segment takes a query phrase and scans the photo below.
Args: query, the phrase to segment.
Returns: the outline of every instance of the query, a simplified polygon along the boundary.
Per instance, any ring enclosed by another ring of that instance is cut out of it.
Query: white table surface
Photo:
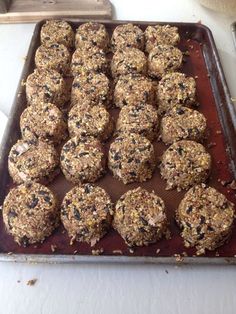
[[[26,314],[79,313],[114,314],[118,313],[127,314],[137,313],[144,314],[154,313],[193,314],[230,314],[236,313],[236,269],[232,266],[183,266],[179,267],[163,265],[98,265],[60,265],[0,263],[0,314]],[[232,96],[236,96],[236,70],[236,55],[233,45],[230,32],[230,24],[235,19],[215,13],[200,6],[193,0],[149,0],[145,1],[131,0],[112,0],[116,12],[114,18],[130,20],[144,20],[194,22],[201,21],[212,29],[223,65]],[[0,25],[0,109],[8,116],[11,106],[34,27],[34,24],[22,25]],[[34,278],[38,279],[34,286],[26,286],[27,281]],[[0,123],[4,123],[2,117]]]

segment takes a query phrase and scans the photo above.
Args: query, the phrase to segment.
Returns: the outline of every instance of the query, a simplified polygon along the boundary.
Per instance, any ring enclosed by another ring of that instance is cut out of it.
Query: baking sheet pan
[[[186,249],[180,236],[180,231],[175,222],[174,215],[176,209],[185,192],[165,191],[165,181],[161,179],[158,167],[151,180],[141,184],[137,183],[126,185],[113,178],[109,172],[96,183],[107,190],[114,202],[125,192],[138,186],[142,186],[150,191],[154,190],[165,202],[172,236],[170,240],[162,240],[152,245],[131,250],[127,247],[122,239],[113,229],[93,248],[84,243],[75,243],[69,246],[69,238],[61,225],[44,243],[23,248],[17,245],[4,229],[2,215],[0,215],[0,260],[38,262],[131,262],[170,263],[174,262],[189,263],[236,263],[236,225],[230,241],[216,251],[207,253],[200,257],[195,257],[195,248]],[[208,125],[208,136],[204,144],[211,155],[213,160],[212,172],[208,183],[223,193],[236,205],[235,191],[226,184],[236,178],[236,168],[235,164],[236,156],[236,118],[235,109],[232,103],[212,35],[209,29],[201,24],[189,23],[167,23],[178,27],[181,37],[179,48],[186,53],[181,71],[194,77],[197,82],[197,97],[199,105],[198,110],[206,116]],[[22,83],[34,69],[34,55],[37,48],[40,44],[39,36],[41,27],[45,21],[41,21],[36,26],[31,42],[23,71],[1,147],[0,154],[0,204],[2,204],[5,196],[10,188],[14,186],[7,170],[7,159],[10,148],[20,136],[19,125],[19,117],[26,106],[25,89]],[[73,186],[60,174],[49,186],[61,201],[65,193]],[[102,21],[106,26],[110,34],[117,25],[128,21]],[[154,146],[157,156],[161,156],[166,147],[163,143],[155,142]],[[133,22],[145,30],[147,25],[155,24],[159,22],[138,22]],[[69,21],[75,30],[85,20]],[[102,254],[98,256],[92,255],[92,250],[103,250]],[[116,119],[119,109],[111,109],[111,113]],[[111,141],[106,144],[107,151]]]

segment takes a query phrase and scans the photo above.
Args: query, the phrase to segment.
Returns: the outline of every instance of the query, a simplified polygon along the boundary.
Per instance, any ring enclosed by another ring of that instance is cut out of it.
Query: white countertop
[[[234,314],[236,310],[236,270],[234,266],[183,266],[179,267],[160,265],[121,265],[117,264],[91,265],[61,265],[0,263],[0,314],[7,314],[54,314],[74,313],[87,314],[118,314],[137,314],[173,314]],[[116,11],[115,18],[119,19],[134,20],[196,22],[200,21],[210,27],[215,38],[232,96],[236,97],[236,54],[231,37],[230,26],[234,19],[213,12],[202,7],[195,0],[167,0],[163,1],[151,0],[144,1],[132,0],[112,0]],[[34,28],[33,24],[0,25],[0,109],[8,116],[9,113],[32,34]],[[26,286],[27,280],[37,278],[35,286]],[[0,115],[0,124],[4,123]]]

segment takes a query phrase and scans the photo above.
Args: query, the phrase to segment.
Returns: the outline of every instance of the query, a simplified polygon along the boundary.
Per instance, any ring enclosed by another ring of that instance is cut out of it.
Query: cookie
[[[167,231],[167,219],[165,211],[165,204],[161,198],[152,192],[152,194],[139,186],[137,189],[131,190],[122,195],[116,204],[115,208],[113,224],[114,229],[120,234],[128,246],[146,246],[159,240]]]
[[[85,184],[80,186],[76,186],[69,191],[64,198],[61,207],[61,220],[72,242],[76,240],[81,242],[85,242],[93,246],[106,234],[110,227],[113,211],[113,205],[109,196],[105,190],[98,186],[95,186],[91,184]]]
[[[23,139],[37,139],[57,144],[59,143],[67,137],[67,126],[63,115],[61,111],[54,105],[50,103],[40,103],[35,106],[30,106],[25,109],[21,115],[20,120],[20,124],[21,134]]]
[[[197,255],[204,254],[206,250],[214,250],[223,244],[230,237],[233,226],[234,216],[234,205],[222,194],[215,189],[204,184],[200,184],[193,187],[187,192],[178,207],[176,217],[178,223],[182,230],[181,235],[184,241],[184,245],[187,247],[195,247],[197,251]]]
[[[19,184],[25,182],[33,181],[41,183],[47,183],[51,181],[59,172],[59,157],[57,152],[53,145],[39,140],[23,140],[19,139],[12,147],[9,154],[8,159],[8,167],[9,173],[15,183]]]
[[[196,184],[200,183],[205,182],[209,175],[211,167],[211,157],[202,144],[193,141],[185,140],[181,140],[171,145],[164,153],[162,157],[162,162],[160,168],[161,172],[161,176],[167,181],[167,185],[166,189],[170,189],[177,188],[176,190],[187,189]]]
[[[120,112],[118,118],[116,126],[116,131],[118,134],[121,133],[128,134],[132,133],[136,133],[141,135],[152,141],[156,138],[158,134],[159,120],[158,116],[157,111],[152,105],[144,104],[139,104],[141,105],[127,106],[123,107]]]
[[[105,165],[106,161],[102,146],[99,140],[92,137],[85,137],[79,136],[73,138],[66,142],[61,151],[60,161],[61,163],[61,169],[67,180],[75,184],[77,184],[97,181],[105,172]]]
[[[136,182],[143,182],[151,178],[155,167],[156,162],[154,150],[153,146],[149,140],[142,136],[138,134],[130,134],[126,135],[122,134],[115,139],[110,146],[108,158],[108,166],[114,177],[120,180],[125,184]]]
[[[50,236],[54,230],[59,224],[59,211],[56,198],[52,192],[46,187],[40,184],[31,182],[31,183],[22,184],[10,190],[3,203],[3,219],[7,232],[14,237],[14,239],[18,244],[23,246],[44,241],[46,237]]]
[[[163,44],[157,46],[150,51],[148,58],[148,73],[151,77],[160,79],[161,78],[168,73],[170,73],[174,72],[180,68],[182,64],[182,62],[183,56],[181,51],[177,48],[173,46],[167,45],[163,45]]]

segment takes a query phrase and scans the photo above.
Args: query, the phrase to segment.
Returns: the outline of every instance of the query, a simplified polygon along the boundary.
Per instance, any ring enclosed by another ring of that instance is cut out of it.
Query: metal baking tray
[[[125,192],[140,185],[150,191],[153,190],[162,197],[166,204],[172,237],[169,241],[164,239],[147,247],[136,248],[130,251],[121,238],[113,229],[92,249],[103,249],[104,251],[101,255],[93,256],[91,247],[84,243],[76,243],[69,246],[69,238],[61,226],[42,244],[34,245],[24,248],[17,245],[4,229],[2,215],[0,215],[0,261],[12,261],[45,262],[51,263],[58,262],[129,262],[172,263],[178,262],[187,263],[236,263],[236,227],[234,228],[230,241],[214,252],[207,252],[204,256],[196,257],[194,248],[186,249],[180,236],[180,232],[174,220],[174,213],[185,192],[165,191],[165,181],[161,179],[158,167],[151,180],[141,184],[133,184],[125,185],[112,177],[109,172],[96,183],[106,189],[114,202]],[[204,25],[192,23],[167,23],[178,27],[181,37],[179,48],[184,52],[189,51],[189,57],[186,53],[181,71],[196,78],[197,84],[197,97],[200,105],[198,109],[207,117],[208,125],[208,135],[205,145],[212,156],[213,162],[212,172],[208,183],[226,195],[229,200],[236,203],[235,191],[231,189],[227,183],[236,178],[236,117],[235,108],[232,103],[211,31]],[[19,117],[26,106],[25,89],[22,84],[34,68],[34,54],[40,43],[40,29],[45,21],[41,21],[36,26],[31,42],[23,71],[1,147],[0,156],[0,204],[2,204],[6,194],[13,185],[7,169],[7,159],[10,148],[20,136],[19,125]],[[61,174],[49,186],[58,196],[60,201],[65,194],[72,186]],[[116,26],[128,21],[102,21],[106,26],[110,34]],[[163,143],[155,142],[156,155],[160,157],[166,148]],[[70,20],[71,24],[75,30],[85,20]],[[143,30],[147,26],[158,22],[131,22],[139,25]],[[117,117],[118,109],[111,109],[112,116]],[[52,250],[52,245],[56,247],[56,251]],[[105,146],[108,150],[110,141]]]

